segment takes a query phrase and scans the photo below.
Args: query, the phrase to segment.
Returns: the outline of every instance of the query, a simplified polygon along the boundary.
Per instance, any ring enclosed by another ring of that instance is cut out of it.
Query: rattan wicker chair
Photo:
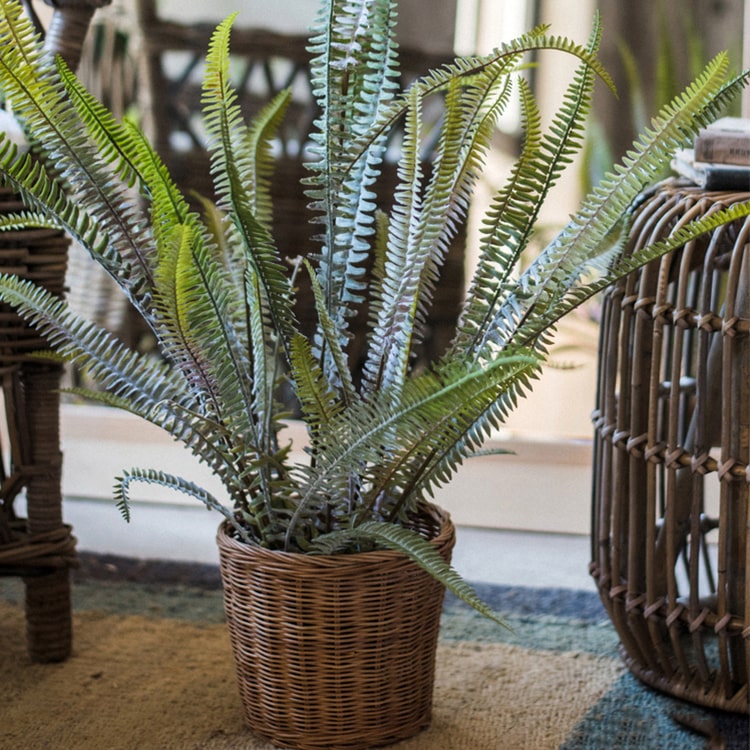
[[[81,54],[78,76],[86,88],[119,119],[137,108],[139,84],[136,20],[128,3],[116,0],[112,4],[100,10],[92,20]],[[92,262],[84,248],[73,241],[68,254],[68,263],[66,299],[71,308],[83,317],[106,327],[127,344],[136,348],[143,333],[136,322],[136,315],[121,289],[99,264]],[[91,382],[81,383],[81,374],[67,368],[64,382],[95,387]]]
[[[750,545],[750,220],[725,226],[627,277],[608,292],[603,307],[595,430],[592,556],[591,570],[621,641],[623,657],[631,670],[646,683],[684,699],[715,708],[750,713],[750,579],[747,574]],[[672,183],[645,197],[632,229],[632,241],[637,247],[669,235],[682,223],[737,201],[748,201],[750,194],[710,193]]]
[[[8,462],[0,467],[0,575],[22,576],[25,584],[28,651],[32,660],[41,662],[63,660],[71,653],[72,636],[69,568],[76,563],[75,540],[69,527],[63,523],[61,481],[62,458],[60,449],[58,392],[61,368],[32,358],[30,354],[47,346],[9,307],[0,309],[0,374],[5,420],[5,455]],[[28,229],[0,234],[0,268],[36,281],[57,295],[63,295],[69,241],[60,231]],[[96,7],[105,4],[97,0],[56,0],[56,9],[46,35],[46,45],[52,52],[61,54],[72,67],[76,67],[87,28]],[[0,187],[0,212],[8,213],[20,210],[20,200],[10,189]],[[24,490],[26,501],[26,517],[21,517],[16,503]]]

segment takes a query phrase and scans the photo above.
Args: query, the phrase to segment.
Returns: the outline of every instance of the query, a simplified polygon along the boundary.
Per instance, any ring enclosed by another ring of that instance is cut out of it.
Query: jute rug
[[[74,656],[62,664],[32,665],[25,652],[21,583],[0,582],[0,746],[1,750],[269,750],[272,746],[243,728],[227,632],[221,621],[220,591],[202,584],[85,580],[75,583]],[[616,653],[616,639],[593,595],[513,589],[483,591],[501,602],[515,631],[511,634],[478,617],[454,600],[447,603],[440,649],[432,727],[419,736],[391,747],[401,750],[526,750],[601,748],[704,748],[707,740],[672,720],[673,701],[643,687],[625,672]],[[731,723],[730,730],[742,742],[742,728]]]

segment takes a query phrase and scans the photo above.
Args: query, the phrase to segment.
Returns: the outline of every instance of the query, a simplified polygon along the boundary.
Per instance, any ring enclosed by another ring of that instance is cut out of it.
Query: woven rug
[[[31,665],[25,652],[22,584],[13,578],[0,581],[0,750],[269,750],[272,746],[243,729],[227,632],[223,624],[218,572],[214,567],[141,562],[83,555],[83,565],[74,578],[74,656],[63,664]],[[390,747],[400,750],[568,750],[706,748],[748,750],[748,717],[713,712],[674,700],[640,684],[623,667],[617,653],[617,639],[595,592],[479,586],[480,593],[505,615],[514,632],[500,628],[451,598],[446,603],[439,651],[433,725],[415,738]]]

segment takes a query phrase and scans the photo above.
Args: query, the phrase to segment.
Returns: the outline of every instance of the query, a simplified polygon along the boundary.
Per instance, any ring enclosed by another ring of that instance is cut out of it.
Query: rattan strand
[[[436,648],[444,588],[404,556],[388,550],[349,555],[313,556],[270,551],[243,544],[230,537],[222,526],[218,536],[227,621],[230,632],[247,726],[284,747],[308,750],[369,748],[394,742],[414,735],[430,724]],[[447,514],[431,507],[421,526],[443,556],[449,560],[456,534]]]
[[[62,231],[50,229],[21,229],[0,234],[0,272],[14,274],[33,281],[60,296],[63,292],[69,242]],[[33,361],[28,355],[32,352],[48,348],[43,338],[20,317],[11,306],[0,305],[0,367]],[[0,215],[13,214],[23,209],[23,203],[10,189],[0,186]]]
[[[750,293],[749,219],[725,226],[629,276],[610,289],[603,304],[595,427],[592,573],[621,640],[623,657],[631,670],[646,683],[681,698],[715,708],[749,713],[748,672],[750,665],[750,581],[747,577],[750,463]],[[669,182],[647,198],[636,216],[630,235],[634,249],[672,233],[685,221],[750,198],[748,194],[710,194]]]

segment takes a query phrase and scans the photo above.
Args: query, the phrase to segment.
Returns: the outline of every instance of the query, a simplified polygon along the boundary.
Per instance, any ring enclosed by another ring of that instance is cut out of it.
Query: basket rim
[[[219,524],[216,537],[219,550],[236,557],[242,557],[256,562],[263,559],[289,565],[300,563],[313,567],[328,568],[334,566],[350,565],[358,567],[362,565],[391,563],[410,558],[396,550],[385,549],[343,554],[310,554],[268,549],[239,540],[229,533],[230,525],[229,521],[225,520]],[[436,520],[438,529],[436,534],[428,541],[438,549],[452,549],[455,542],[455,528],[450,515],[445,509],[432,503],[422,502],[419,509],[420,515]]]

